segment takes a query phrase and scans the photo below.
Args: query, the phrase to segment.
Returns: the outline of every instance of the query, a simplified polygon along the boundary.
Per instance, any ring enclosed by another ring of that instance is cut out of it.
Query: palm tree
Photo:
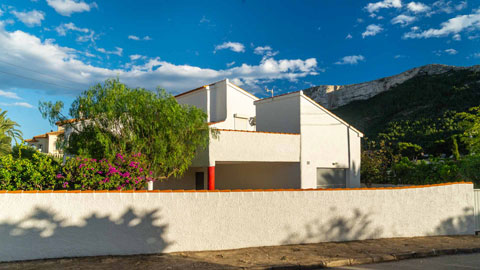
[[[12,138],[17,144],[17,139],[22,141],[22,131],[18,130],[19,124],[13,121],[6,116],[7,111],[2,111],[0,108],[0,155],[7,154],[11,152],[11,146]]]

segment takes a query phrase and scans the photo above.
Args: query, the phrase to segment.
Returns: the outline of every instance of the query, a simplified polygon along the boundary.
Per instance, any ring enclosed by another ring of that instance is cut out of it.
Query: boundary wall
[[[474,234],[474,205],[473,184],[464,182],[426,186],[382,188],[283,190],[159,191],[18,191],[12,192],[0,191],[0,261],[7,261],[67,257],[109,255],[121,255],[244,248],[246,247],[398,237],[442,235]]]

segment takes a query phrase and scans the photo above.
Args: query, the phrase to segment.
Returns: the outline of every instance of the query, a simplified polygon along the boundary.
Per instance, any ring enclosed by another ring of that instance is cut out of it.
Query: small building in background
[[[25,142],[28,145],[38,150],[39,152],[51,155],[55,157],[62,158],[63,154],[62,150],[57,148],[57,141],[59,136],[63,136],[64,132],[63,126],[57,124],[57,131],[53,131],[43,134],[35,136],[31,139],[26,139]]]
[[[360,144],[362,133],[299,91],[263,99],[258,98],[225,79],[225,80],[208,85],[177,95],[176,98],[179,103],[193,105],[207,112],[210,127],[218,130],[220,135],[211,137],[207,149],[197,155],[188,171],[180,178],[154,183],[154,189],[268,189],[347,188],[360,187]]]

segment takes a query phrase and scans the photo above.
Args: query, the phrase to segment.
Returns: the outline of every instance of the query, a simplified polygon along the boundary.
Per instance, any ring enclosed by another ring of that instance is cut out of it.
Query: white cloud
[[[414,30],[410,32],[404,34],[403,38],[407,39],[410,38],[423,38],[442,37],[447,36],[451,34],[455,35],[465,30],[473,30],[480,29],[480,10],[477,10],[476,13],[471,14],[467,15],[460,15],[456,17],[452,18],[445,22],[441,23],[441,28],[437,29],[433,29],[433,28],[420,32],[418,30]]]
[[[64,23],[55,28],[55,29],[60,36],[65,36],[67,32],[67,31],[72,30],[70,31],[75,31],[83,33],[89,33],[90,31],[89,29],[85,28],[80,28],[76,26],[72,23],[68,23],[66,24]]]
[[[395,55],[394,58],[397,59],[405,58],[407,56],[403,55],[399,54],[400,55]]]
[[[368,36],[374,36],[383,31],[383,27],[382,29],[381,25],[371,24],[369,25],[368,25],[365,31],[365,32],[362,33],[362,37],[364,38]]]
[[[369,3],[365,8],[369,13],[373,13],[383,8],[400,8],[402,7],[402,3],[401,0],[384,0],[382,1],[373,3]]]
[[[234,67],[223,69],[214,69],[188,65],[178,65],[164,61],[159,58],[147,59],[145,63],[138,65],[131,64],[129,68],[108,68],[92,65],[79,59],[84,53],[56,44],[51,40],[42,40],[33,35],[19,30],[10,32],[0,23],[0,51],[5,53],[0,54],[0,60],[13,63],[34,70],[41,70],[43,74],[27,71],[21,73],[13,67],[0,62],[0,70],[30,78],[33,80],[12,76],[5,76],[5,79],[0,80],[0,88],[7,92],[17,88],[22,88],[43,90],[50,94],[76,95],[95,83],[101,82],[108,78],[118,78],[123,82],[132,87],[143,87],[154,90],[158,85],[173,93],[177,93],[226,78],[247,86],[251,89],[258,89],[258,84],[279,80],[286,80],[295,81],[306,76],[317,75],[319,71],[316,58],[300,59],[275,59],[271,58],[263,59],[257,64],[238,64]]]
[[[352,39],[353,38],[351,34],[350,33],[344,38],[347,39]]]
[[[474,53],[473,56],[475,58],[480,58],[480,53]]]
[[[122,56],[123,50],[123,49],[119,47],[115,47],[115,50],[111,51],[108,51],[103,48],[96,48],[96,50],[102,53],[107,54],[111,54],[115,55]]]
[[[274,56],[278,54],[278,51],[273,51],[273,49],[269,46],[259,46],[254,49],[254,53],[258,55],[263,55],[263,57],[264,59],[273,57]]]
[[[461,35],[457,33],[458,34],[453,35],[453,37],[452,38],[457,41],[461,41]]]
[[[227,63],[226,66],[229,67],[233,66],[236,62],[234,61]]]
[[[210,21],[211,20],[207,19],[205,15],[201,17],[203,18],[200,19],[200,23],[209,23]]]
[[[130,55],[129,57],[131,61],[134,61],[140,59],[146,59],[146,56],[144,56],[137,54],[133,54],[135,55]]]
[[[427,14],[429,16],[434,15],[432,14],[445,13],[450,14],[456,12],[454,11],[459,11],[464,9],[468,6],[466,1],[461,1],[457,4],[455,5],[449,0],[448,1],[444,0],[440,0],[435,2],[432,5],[432,11]]]
[[[467,1],[461,1],[460,3],[455,6],[455,9],[459,11],[464,9],[468,6]]]
[[[44,12],[36,10],[34,10],[27,12],[18,12],[14,10],[10,12],[19,20],[29,27],[32,27],[37,25],[41,25],[42,21],[43,19],[44,21],[45,16]]]
[[[359,63],[360,62],[365,60],[365,57],[362,55],[352,55],[350,56],[346,56],[344,57],[340,60],[336,62],[335,63],[335,64],[340,65],[344,65],[348,64],[351,65],[355,65]]]
[[[410,2],[407,6],[407,8],[411,11],[415,13],[421,13],[426,12],[430,10],[430,7],[420,2]]]
[[[459,52],[457,50],[450,48],[451,49],[446,49],[445,52],[451,55],[455,55]]]
[[[403,27],[406,26],[411,23],[415,21],[416,19],[415,17],[402,14],[393,18],[391,21],[392,24],[399,24]]]
[[[2,14],[4,13],[2,9],[0,7],[0,16],[4,15]]]
[[[64,16],[70,16],[72,13],[90,11],[92,7],[93,8],[98,8],[98,5],[94,2],[88,4],[81,0],[47,0],[48,5],[55,9],[56,12]]]
[[[12,92],[0,90],[0,96],[7,98],[14,99],[22,99],[14,92]]]
[[[130,35],[129,34],[128,39],[139,41],[140,40],[144,40],[149,41],[147,40],[152,40],[152,38],[148,36],[145,36],[142,38],[135,35]]]
[[[214,52],[214,53],[219,50],[228,49],[229,49],[235,52],[244,52],[245,50],[245,48],[243,44],[236,42],[223,42],[225,43],[216,46]]]
[[[23,107],[28,108],[33,108],[35,107],[30,104],[25,102],[18,102],[10,103],[0,102],[0,105],[5,106]]]

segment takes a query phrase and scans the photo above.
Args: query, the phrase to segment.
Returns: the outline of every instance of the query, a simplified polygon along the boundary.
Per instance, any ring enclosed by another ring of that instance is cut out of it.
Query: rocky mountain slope
[[[357,84],[345,85],[322,85],[313,87],[303,90],[305,94],[309,96],[320,104],[329,109],[333,109],[347,104],[353,101],[360,100],[366,100],[377,95],[418,76],[431,75],[437,75],[453,71],[459,71],[463,70],[480,72],[480,65],[468,67],[462,67],[434,64],[424,66],[411,69],[397,75],[387,77],[372,81]]]

